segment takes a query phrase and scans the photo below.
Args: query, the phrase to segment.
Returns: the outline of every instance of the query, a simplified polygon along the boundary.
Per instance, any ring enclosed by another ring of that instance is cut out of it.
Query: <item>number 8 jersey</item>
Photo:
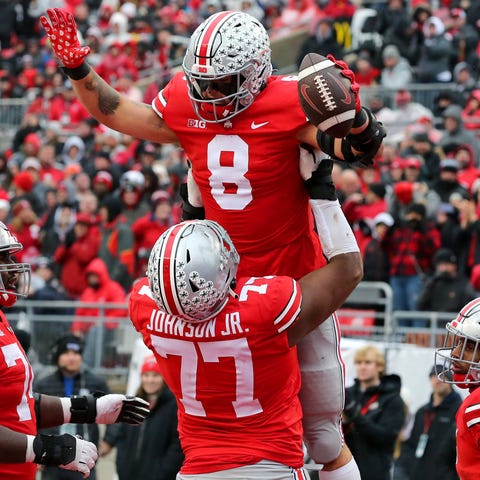
[[[182,474],[197,474],[223,470],[256,463],[266,459],[296,468],[303,466],[301,407],[297,396],[300,386],[300,378],[296,348],[289,348],[286,330],[297,320],[302,295],[298,283],[289,277],[263,277],[239,280],[236,290],[238,298],[231,297],[218,316],[202,323],[192,324],[161,311],[153,300],[147,278],[140,280],[134,287],[129,300],[130,317],[136,329],[142,334],[145,344],[154,352],[165,380],[177,399],[180,438],[185,457]]]
[[[33,372],[25,353],[14,333],[4,313],[0,311],[0,425],[21,433],[32,435],[37,435],[36,421],[32,388]],[[0,463],[0,479],[5,480],[34,480],[37,465],[32,463],[14,464]]]
[[[269,77],[267,87],[258,95],[250,106],[232,119],[222,123],[208,123],[198,119],[192,107],[187,91],[187,83],[184,75],[178,72],[152,102],[152,107],[175,133],[192,165],[193,177],[201,193],[207,219],[215,220],[226,229],[242,258],[239,268],[242,276],[274,274],[291,276],[298,279],[319,266],[318,262],[323,262],[318,238],[314,232],[310,212],[308,195],[299,168],[299,143],[296,137],[298,131],[308,124],[298,99],[296,77],[286,76]],[[279,250],[288,247],[288,255]]]

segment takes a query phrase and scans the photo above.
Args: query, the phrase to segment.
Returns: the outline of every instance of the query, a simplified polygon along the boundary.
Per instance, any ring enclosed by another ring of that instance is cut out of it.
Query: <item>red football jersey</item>
[[[457,435],[456,433],[457,447],[457,462],[456,467],[459,477],[463,480],[476,480],[479,478],[480,466],[480,388],[475,388],[465,399],[459,408],[456,415]]]
[[[4,313],[0,311],[0,425],[24,434],[36,435],[36,421],[32,388],[33,373],[30,364],[24,351],[17,339]],[[5,480],[31,480],[35,479],[36,464],[30,463],[18,464],[10,464],[0,463],[0,479]]]
[[[289,348],[286,329],[297,320],[302,295],[298,283],[289,277],[242,278],[237,285],[238,298],[231,297],[225,307],[217,317],[199,324],[191,324],[161,311],[152,298],[147,278],[143,278],[133,288],[129,301],[129,314],[136,329],[142,334],[145,344],[154,352],[165,380],[177,399],[179,420],[178,427],[185,460],[181,470],[184,474],[197,474],[223,470],[256,463],[264,458],[296,468],[303,466],[301,408],[297,394],[301,387],[296,348]]]
[[[267,87],[258,95],[252,105],[230,120],[220,124],[208,123],[198,119],[190,102],[185,76],[180,71],[152,102],[153,108],[176,134],[193,167],[192,171],[204,202],[206,218],[217,221],[227,230],[241,257],[239,276],[287,275],[298,278],[319,266],[324,261],[317,236],[313,230],[313,221],[310,211],[308,194],[299,170],[299,143],[296,137],[298,131],[308,123],[298,100],[296,77],[284,76],[270,77]]]

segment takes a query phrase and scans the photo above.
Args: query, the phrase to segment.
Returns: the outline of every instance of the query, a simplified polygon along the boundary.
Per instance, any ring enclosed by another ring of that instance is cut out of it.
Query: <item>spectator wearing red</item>
[[[348,221],[352,225],[353,231],[359,245],[360,250],[363,256],[366,245],[371,238],[374,217],[381,213],[386,212],[387,208],[387,204],[385,200],[386,188],[382,183],[372,183],[368,185],[368,191],[364,194],[356,193],[347,198],[343,204],[342,208]]]
[[[23,150],[26,156],[35,156],[37,155],[41,145],[41,140],[37,133],[30,133],[25,136],[23,143]]]
[[[63,170],[57,162],[55,148],[54,144],[50,143],[41,146],[37,157],[40,162],[41,167],[40,172],[40,181],[49,187],[56,187],[65,179],[65,175]]]
[[[50,120],[60,122],[62,129],[71,130],[78,126],[82,120],[87,119],[91,117],[88,111],[76,97],[71,84],[68,79],[61,88],[59,93],[52,100],[51,105]]]
[[[343,204],[343,208],[345,215],[349,222],[352,225],[362,219],[365,220],[372,220],[377,214],[387,211],[387,204],[385,200],[386,188],[382,183],[372,183],[368,185],[368,189],[365,194],[357,193],[348,197]]]
[[[272,30],[281,34],[303,28],[305,29],[310,28],[311,25],[317,18],[325,16],[334,17],[325,12],[321,12],[313,0],[288,0],[287,4],[282,11],[280,15],[272,24]]]
[[[113,178],[111,173],[105,170],[99,170],[94,176],[92,180],[92,189],[95,194],[101,203],[103,199],[112,194],[113,190]]]
[[[124,303],[126,299],[126,295],[122,287],[118,283],[111,279],[105,264],[101,259],[95,257],[88,265],[84,271],[87,278],[87,286],[78,300],[85,303]],[[94,323],[93,321],[82,321],[81,317],[97,317],[101,314],[99,308],[93,307],[78,307],[75,312],[75,317],[71,329],[73,334],[84,337],[86,333]],[[107,328],[114,329],[118,327],[118,318],[124,318],[127,310],[118,308],[109,308],[105,310],[105,316],[110,319],[106,324]],[[96,276],[95,280],[87,277]]]
[[[13,203],[12,212],[13,216],[8,227],[11,232],[16,236],[18,240],[23,246],[23,250],[16,253],[17,262],[22,262],[31,263],[40,256],[40,250],[41,246],[40,237],[40,228],[38,223],[38,219],[29,201],[25,199],[21,199]]]
[[[457,147],[452,157],[457,161],[459,169],[457,173],[457,182],[471,193],[473,193],[473,185],[480,177],[480,169],[475,166],[475,159],[473,150],[471,146],[467,144],[462,144]]]
[[[100,245],[100,235],[98,227],[93,223],[90,215],[78,213],[73,228],[67,234],[64,240],[54,252],[54,260],[61,266],[60,277],[60,281],[63,287],[71,299],[75,300],[79,299],[87,286],[86,277],[86,269],[92,260],[97,257]]]
[[[355,68],[354,66],[356,82],[360,85],[369,86],[378,84],[380,79],[381,70],[374,66],[372,60],[371,56],[365,52],[361,52],[358,56],[355,62]]]
[[[21,59],[22,68],[17,79],[17,81],[24,83],[24,84],[27,89],[34,88],[36,85],[35,81],[36,77],[39,72],[34,66],[33,61],[33,57],[29,54],[25,54]]]
[[[135,242],[136,276],[139,277],[145,275],[149,255],[151,250],[159,236],[169,228],[172,224],[176,223],[172,217],[172,201],[171,196],[167,191],[159,190],[152,194],[151,201],[151,211],[146,214],[135,221],[132,226]]]
[[[356,6],[349,0],[328,0],[325,6],[322,7],[322,12],[327,16],[339,20],[351,20],[356,10]]]
[[[129,72],[134,80],[138,80],[138,72],[133,59],[126,54],[123,49],[123,43],[115,40],[109,47],[102,60],[99,65],[95,68],[96,72],[108,83],[112,83],[115,84],[118,78],[119,79]]]
[[[419,203],[411,203],[407,208],[404,215],[395,219],[395,224],[386,231],[385,235],[381,240],[381,246],[388,256],[390,268],[390,284],[393,290],[393,311],[404,311],[417,310],[417,300],[422,284],[422,276],[433,273],[433,256],[440,247],[440,233],[434,224],[426,219],[426,209],[424,205]],[[424,320],[408,319],[402,319],[398,320],[400,326],[424,326]]]
[[[463,109],[461,113],[461,117],[463,121],[464,128],[468,130],[473,130],[475,131],[480,130],[480,89],[474,89],[470,94],[467,101],[466,105]]]
[[[97,307],[78,307],[75,312],[74,320],[71,329],[73,334],[85,339],[84,362],[90,366],[95,366],[95,355],[99,334],[103,337],[102,347],[104,360],[111,361],[114,347],[114,333],[118,326],[118,319],[126,317],[127,313],[125,308],[107,308],[101,311],[99,307],[109,303],[120,304],[126,304],[126,295],[122,286],[111,278],[105,262],[99,258],[95,258],[88,265],[85,270],[87,286],[79,298],[81,302],[100,305]],[[101,326],[97,326],[91,318],[103,316],[107,319]]]

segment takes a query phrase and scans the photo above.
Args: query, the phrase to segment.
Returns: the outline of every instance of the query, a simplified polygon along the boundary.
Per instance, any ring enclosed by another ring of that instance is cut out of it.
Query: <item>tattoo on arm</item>
[[[97,92],[98,100],[98,107],[102,114],[107,115],[113,115],[118,107],[120,102],[120,97],[119,93],[101,81],[95,76],[92,79],[86,82],[85,87],[88,91],[93,92]]]

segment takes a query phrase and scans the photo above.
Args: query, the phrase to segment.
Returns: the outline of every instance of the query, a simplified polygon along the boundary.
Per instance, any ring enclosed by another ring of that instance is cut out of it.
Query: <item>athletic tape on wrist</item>
[[[317,230],[325,256],[329,260],[338,255],[342,254],[360,252],[359,248],[352,230],[345,217],[338,200],[333,201],[320,199],[310,199],[310,203],[313,213]]]
[[[62,397],[60,399],[62,406],[64,419],[64,423],[70,423],[71,417],[71,399],[68,397]]]
[[[26,456],[25,463],[30,463],[34,462],[35,456],[34,450],[33,447],[35,436],[31,435],[26,435],[27,439]]]

